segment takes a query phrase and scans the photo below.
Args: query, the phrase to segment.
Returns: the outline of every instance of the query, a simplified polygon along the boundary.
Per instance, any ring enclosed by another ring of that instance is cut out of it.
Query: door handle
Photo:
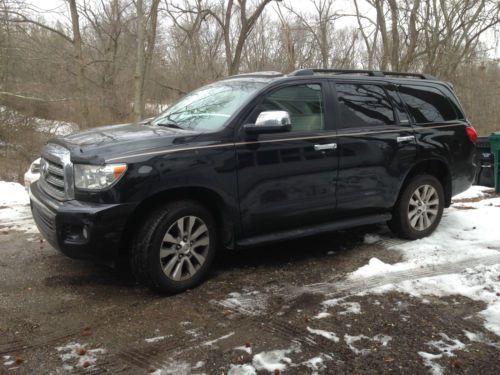
[[[328,144],[318,144],[314,145],[314,150],[318,151],[327,150],[332,150],[337,149],[337,143],[330,143]]]
[[[413,141],[415,140],[415,136],[400,136],[402,137],[397,137],[397,142],[400,143],[406,142]]]

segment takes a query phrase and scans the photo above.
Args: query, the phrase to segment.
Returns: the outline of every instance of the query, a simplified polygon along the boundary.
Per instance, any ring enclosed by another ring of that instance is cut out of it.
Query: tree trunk
[[[145,44],[145,24],[143,4],[143,0],[136,0],[136,10],[137,16],[136,27],[137,31],[136,40],[136,62],[134,78],[134,120],[139,121],[144,117],[144,86],[145,60],[144,46]]]
[[[85,73],[86,69],[82,51],[82,42],[79,23],[79,17],[76,2],[76,0],[68,0],[70,8],[72,26],[74,58],[77,66],[77,84],[79,93],[82,121],[81,127],[85,128],[89,126],[89,108],[87,94]]]

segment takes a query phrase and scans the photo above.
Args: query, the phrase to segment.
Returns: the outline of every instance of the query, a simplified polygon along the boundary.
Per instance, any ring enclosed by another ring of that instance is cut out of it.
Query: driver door
[[[335,219],[337,177],[339,160],[336,146],[337,136],[334,129],[330,103],[331,97],[328,83],[319,81],[311,83],[287,84],[271,89],[252,110],[249,116],[241,125],[254,122],[261,112],[279,110],[289,112],[292,125],[291,131],[272,134],[251,135],[246,133],[242,125],[239,131],[239,137],[236,147],[239,199],[243,230],[246,237],[331,221]]]

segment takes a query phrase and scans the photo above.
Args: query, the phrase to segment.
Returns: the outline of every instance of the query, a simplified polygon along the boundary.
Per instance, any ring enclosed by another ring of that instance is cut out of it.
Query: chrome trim
[[[391,133],[405,131],[435,129],[460,126],[468,126],[465,124],[458,124],[453,124],[441,125],[424,127],[420,126],[407,127],[403,127],[395,129],[379,131],[373,131],[353,133],[346,133],[346,134],[334,132],[324,135],[319,135],[303,137],[288,138],[243,142],[224,143],[220,144],[209,145],[180,148],[163,150],[133,154],[123,154],[123,155],[105,160],[106,163],[121,161],[125,158],[167,154],[176,152],[196,150],[217,148],[222,147],[235,147],[245,145],[276,142],[281,142],[314,139],[319,139],[337,137],[359,136],[360,135],[378,134]]]
[[[401,136],[403,137],[398,137],[396,138],[398,143],[408,142],[409,141],[413,141],[415,140],[415,136]]]
[[[62,180],[58,180],[56,177],[46,176],[41,172],[40,186],[46,193],[59,200],[67,200],[74,199],[73,165],[70,158],[70,151],[62,146],[52,143],[48,143],[44,148],[42,160],[46,163],[48,162],[46,171],[54,175],[62,177]],[[62,194],[55,186],[63,189]]]
[[[326,150],[330,150],[337,149],[337,143],[331,143],[329,144],[318,144],[314,145],[314,150],[319,151]]]

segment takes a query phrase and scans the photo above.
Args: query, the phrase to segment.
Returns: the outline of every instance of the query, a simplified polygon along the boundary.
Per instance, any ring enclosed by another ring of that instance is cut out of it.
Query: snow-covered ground
[[[413,271],[471,260],[475,261],[476,266],[464,269],[460,272],[444,274],[432,277],[414,278],[397,283],[387,283],[377,287],[346,295],[351,296],[380,295],[392,291],[409,294],[427,303],[426,296],[434,296],[438,297],[458,295],[486,303],[486,308],[478,314],[483,319],[485,328],[500,336],[500,261],[489,265],[496,255],[500,256],[500,197],[495,197],[491,188],[473,186],[467,191],[455,197],[452,206],[446,210],[438,228],[431,236],[417,241],[402,242],[391,245],[391,241],[384,241],[384,234],[376,233],[365,234],[364,244],[387,243],[387,250],[402,254],[402,261],[392,264],[385,263],[374,256],[367,264],[347,275],[346,284],[362,284],[365,280],[392,275],[405,270],[410,276]],[[443,369],[436,361],[444,356],[453,358],[455,350],[464,350],[468,345],[443,333],[440,340],[430,341],[427,348],[419,353],[424,365],[428,366],[432,375],[443,374]],[[256,370],[273,368],[281,370],[295,366],[286,355],[298,349],[290,348],[253,356],[252,363],[231,366],[229,374],[244,375],[256,374]],[[231,293],[230,298],[217,302],[240,313],[250,315],[261,314],[266,304],[256,303],[270,298],[264,293],[255,292]],[[358,303],[345,301],[346,297],[325,300],[320,304],[318,314],[313,317],[313,321],[331,316],[330,311],[334,306],[343,308],[336,314],[363,314]],[[377,342],[382,346],[388,346],[392,337],[378,334],[371,337],[363,335],[354,336],[344,335],[343,342],[357,355],[366,355],[371,350],[356,347],[356,343],[361,340]],[[336,342],[342,341],[334,332],[320,330],[308,327],[308,332]],[[463,331],[471,342],[484,342],[489,345],[497,344],[486,341],[481,333]],[[320,365],[325,354],[321,353],[319,357],[311,360],[311,364]],[[262,365],[262,358],[267,360],[268,367]],[[481,259],[490,260],[485,264],[481,264]],[[310,365],[313,373],[318,369]],[[314,292],[314,286],[308,290]]]
[[[349,277],[353,280],[406,270],[410,270],[432,265],[438,265],[471,259],[483,258],[500,254],[500,197],[488,198],[491,189],[476,186],[455,197],[453,205],[447,210],[437,230],[430,237],[390,247],[389,249],[401,253],[404,261],[394,264],[387,264],[376,258],[370,259],[369,263],[352,273]],[[400,283],[386,285],[373,289],[367,293],[384,293],[390,291],[397,291],[423,298],[427,295],[439,296],[460,295],[486,303],[487,308],[480,313],[484,320],[486,328],[500,336],[500,264],[486,265],[481,264],[456,273],[404,281]]]
[[[17,183],[11,182],[0,181],[0,232],[3,231],[15,230],[25,232],[30,234],[39,233],[33,221],[29,204],[29,197],[25,187]]]

